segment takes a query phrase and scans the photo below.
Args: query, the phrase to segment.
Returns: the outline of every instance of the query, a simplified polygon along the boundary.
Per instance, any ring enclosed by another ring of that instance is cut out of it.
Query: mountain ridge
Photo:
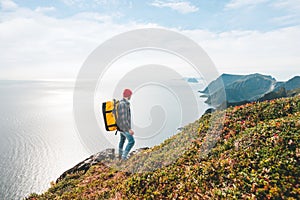
[[[296,76],[292,78],[285,82],[279,81],[269,75],[264,75],[257,73],[253,74],[241,75],[223,74],[213,81],[203,90],[198,92],[202,93],[201,97],[207,98],[206,103],[216,108],[223,107],[233,106],[237,105],[241,105],[249,102],[266,100],[273,96],[277,98],[284,97],[288,97],[298,93],[298,89],[300,89],[300,76]],[[286,92],[279,92],[283,87]],[[264,98],[267,94],[268,98]]]

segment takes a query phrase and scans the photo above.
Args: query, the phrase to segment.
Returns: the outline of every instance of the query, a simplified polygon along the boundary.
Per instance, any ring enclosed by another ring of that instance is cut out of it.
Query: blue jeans
[[[120,132],[120,136],[119,149],[119,156],[122,155],[122,159],[126,159],[128,154],[132,148],[135,143],[135,141],[132,135],[131,136],[129,132]],[[128,140],[128,144],[126,146],[125,151],[123,151],[123,147],[126,139]]]

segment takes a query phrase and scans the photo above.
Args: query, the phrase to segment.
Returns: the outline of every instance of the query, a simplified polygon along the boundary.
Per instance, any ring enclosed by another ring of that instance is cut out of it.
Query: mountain
[[[206,103],[217,108],[226,104],[228,106],[232,106],[244,104],[249,102],[258,101],[268,100],[276,98],[291,96],[293,92],[297,91],[300,87],[300,77],[298,76],[295,77],[286,82],[279,82],[273,77],[256,73],[257,74],[243,75],[237,75],[223,74],[218,78],[210,83],[203,91],[199,91],[204,94],[200,97],[207,97]]]
[[[288,91],[293,90],[300,88],[300,76],[296,76],[286,82],[281,82],[281,84],[276,87],[275,90],[277,90],[283,87],[284,88]]]
[[[200,119],[184,127],[182,131],[157,146],[143,150],[133,155],[126,162],[120,162],[100,153],[75,166],[77,171],[69,170],[43,194],[31,194],[27,199],[37,200],[48,199],[205,199],[300,199],[300,94],[293,97],[261,102],[254,102],[203,115]],[[93,164],[87,168],[87,161]],[[99,157],[103,158],[97,161]]]
[[[243,75],[235,75],[227,74],[223,74],[215,80],[211,82],[207,88],[203,91],[200,92],[206,94],[213,93],[217,92],[220,88],[222,86],[226,87],[236,81],[244,77]]]
[[[258,101],[262,101],[285,97],[295,96],[295,95],[300,93],[300,78],[299,76],[295,76],[295,77],[291,79],[286,82],[277,82],[274,89],[270,92],[266,94],[262,97],[256,100]]]
[[[262,101],[275,99],[285,97],[289,96],[288,95],[286,89],[283,87],[279,87],[278,89],[265,94],[265,95],[258,99],[256,100],[258,101]]]

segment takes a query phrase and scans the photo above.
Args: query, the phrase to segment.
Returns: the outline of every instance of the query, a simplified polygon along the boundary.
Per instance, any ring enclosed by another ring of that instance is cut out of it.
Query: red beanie
[[[129,89],[125,89],[123,92],[123,97],[130,97],[132,95],[132,91]]]

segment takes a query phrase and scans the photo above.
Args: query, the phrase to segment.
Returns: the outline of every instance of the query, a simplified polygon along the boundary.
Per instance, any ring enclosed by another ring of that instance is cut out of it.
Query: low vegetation
[[[43,194],[33,194],[27,199],[291,199],[300,199],[300,147],[299,143],[300,135],[300,96],[256,103],[251,103],[239,106],[231,107],[223,111],[219,111],[205,115],[195,122],[186,126],[182,132],[168,139],[160,145],[141,152],[133,156],[127,162],[112,161],[105,163],[99,163],[93,166],[85,173],[70,174],[61,181],[52,185],[50,189]]]

